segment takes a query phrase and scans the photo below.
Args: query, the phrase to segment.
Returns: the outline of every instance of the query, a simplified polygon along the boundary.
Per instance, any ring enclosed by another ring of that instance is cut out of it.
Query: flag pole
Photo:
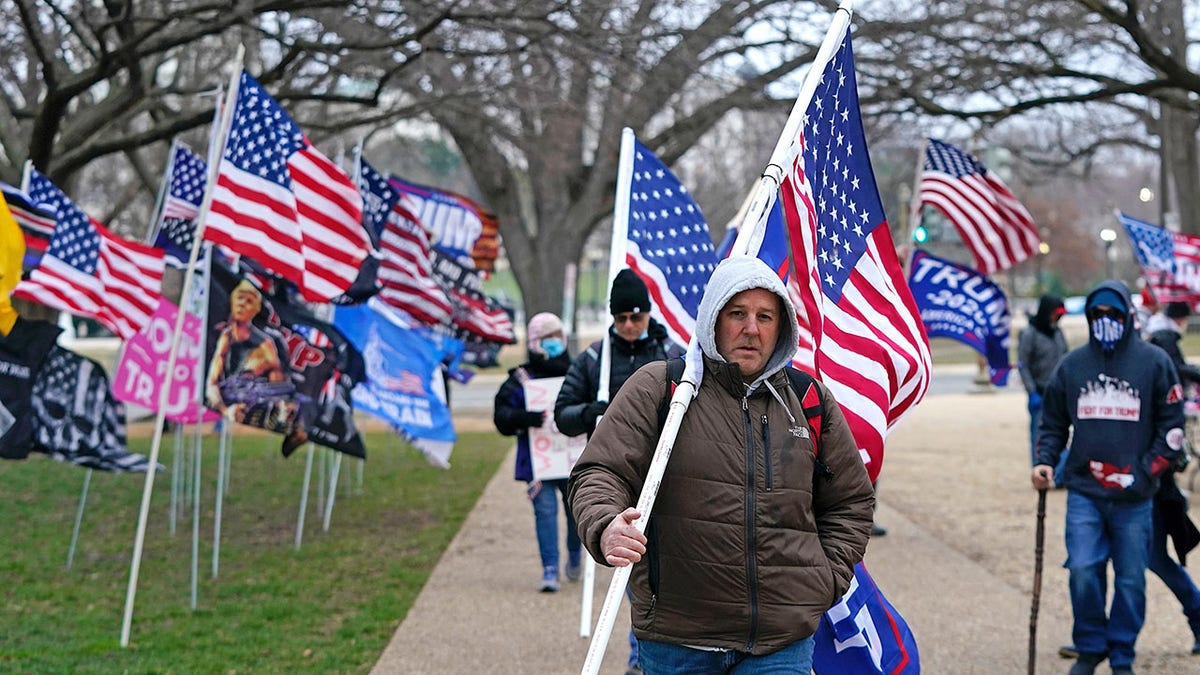
[[[914,234],[921,225],[922,221],[922,206],[920,185],[922,181],[926,155],[929,143],[929,139],[925,136],[922,140],[917,157],[916,169],[909,207],[909,225],[904,245],[909,253],[904,257],[903,268],[906,277],[911,268],[911,263],[915,253],[916,245]]]
[[[606,285],[604,308],[611,307],[611,288],[616,276],[625,266],[634,157],[635,133],[630,127],[624,127],[622,133],[618,162],[617,186],[615,196],[609,260],[608,281]],[[591,617],[596,563],[590,556],[585,556],[580,627],[579,637],[587,638],[591,631]],[[610,400],[611,357],[610,331],[605,324],[602,342],[599,377],[596,400],[606,402]],[[606,646],[611,630],[611,623],[600,644]],[[598,633],[593,639],[592,646],[601,639]]]
[[[835,14],[812,67],[806,76],[795,106],[759,183],[754,199],[729,256],[744,255],[749,248],[752,237],[762,238],[761,228],[754,226],[763,221],[776,196],[783,172],[782,164],[789,153],[790,143],[789,136],[796,137],[806,109],[814,93],[825,65],[831,59],[849,24],[852,0],[843,0]],[[697,389],[700,370],[700,348],[694,335],[688,348],[688,360],[680,382],[671,398],[666,419],[652,458],[636,507],[640,515],[633,525],[640,533],[645,530],[683,418]],[[615,620],[619,605],[632,570],[632,565],[626,565],[615,569],[582,670],[580,675],[597,675]],[[619,173],[618,190],[622,183]]]
[[[178,146],[178,139],[173,137],[168,152],[168,159],[164,173],[158,189],[152,214],[153,214],[152,226],[149,231],[145,243],[152,245],[161,229],[162,221],[162,212],[174,167],[176,150]]]
[[[777,197],[784,173],[784,165],[791,154],[791,147],[798,137],[805,113],[818,85],[825,66],[832,58],[848,28],[852,10],[853,0],[842,0],[832,19],[831,23],[810,69],[805,75],[797,98],[769,160],[760,178],[750,206],[747,211],[729,256],[744,255],[754,242],[761,242],[763,235],[762,228],[753,227],[756,223],[764,222]]]
[[[162,439],[166,410],[169,404],[170,387],[164,385],[160,389],[158,410],[156,414],[154,432],[137,525],[120,640],[120,647],[128,647],[149,509]],[[200,250],[205,223],[213,198],[219,162],[212,162],[209,167],[204,199],[199,213],[180,298],[188,298],[194,276],[194,269]],[[218,151],[215,156],[220,157],[231,126],[242,68],[244,47],[239,44],[224,113],[220,120],[219,137],[216,141]],[[166,373],[173,373],[177,359],[185,314],[181,307],[176,318],[172,343],[167,362]]]

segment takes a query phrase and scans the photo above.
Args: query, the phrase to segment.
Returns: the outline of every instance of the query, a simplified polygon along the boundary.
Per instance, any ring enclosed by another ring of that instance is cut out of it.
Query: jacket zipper
[[[746,453],[745,541],[747,578],[750,607],[750,625],[744,651],[750,652],[756,640],[758,615],[755,552],[755,514],[755,475],[754,438],[752,426],[752,419],[748,411],[748,400],[743,396],[742,403],[745,433]]]
[[[761,416],[762,438],[764,450],[765,468],[765,488],[767,492],[771,492],[773,488],[773,477],[771,447],[769,441],[769,434],[768,419],[765,414]]]

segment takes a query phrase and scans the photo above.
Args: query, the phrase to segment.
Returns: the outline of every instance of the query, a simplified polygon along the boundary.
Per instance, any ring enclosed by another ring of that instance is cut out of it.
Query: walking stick
[[[1034,675],[1036,668],[1036,634],[1042,579],[1045,527],[1044,528],[1047,490],[1043,488],[1038,491],[1038,502],[1036,528],[1035,561],[1034,579],[1031,608],[1029,642],[1028,675]]]

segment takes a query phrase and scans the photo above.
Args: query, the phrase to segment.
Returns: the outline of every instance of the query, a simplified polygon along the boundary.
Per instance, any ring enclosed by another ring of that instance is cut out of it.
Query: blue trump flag
[[[1012,367],[1009,360],[1009,342],[1011,318],[1006,297],[1000,287],[980,272],[967,266],[934,256],[922,250],[917,250],[913,257],[909,271],[909,285],[929,337],[945,337],[965,343],[985,356],[988,362],[992,384],[1003,386]]]
[[[852,673],[856,675],[876,674],[899,675],[920,672],[919,656],[915,638],[905,621],[879,590],[862,562],[855,566],[854,579],[844,597],[824,614],[816,632],[813,660],[813,671],[819,675],[828,675]]]
[[[363,355],[367,378],[353,389],[352,398],[355,408],[366,411],[391,424],[403,438],[423,453],[430,463],[441,468],[449,468],[449,458],[456,436],[445,396],[442,364],[457,359],[462,348],[461,342],[443,337],[436,339],[426,330],[405,325],[388,313],[386,307],[373,300],[365,305],[337,307],[333,322]]]

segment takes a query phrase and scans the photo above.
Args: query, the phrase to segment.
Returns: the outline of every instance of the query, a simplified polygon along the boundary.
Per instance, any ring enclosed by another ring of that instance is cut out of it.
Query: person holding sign
[[[559,562],[557,500],[561,495],[567,520],[567,543],[568,559],[565,572],[568,579],[574,581],[579,578],[581,567],[581,545],[573,518],[565,503],[566,473],[557,478],[541,479],[536,474],[531,448],[531,430],[551,427],[547,422],[549,408],[527,409],[526,385],[532,381],[553,378],[563,378],[570,365],[570,357],[566,350],[562,321],[554,314],[545,312],[534,315],[529,322],[527,332],[528,361],[510,371],[508,377],[496,394],[494,402],[494,424],[502,435],[518,437],[514,479],[528,483],[527,493],[534,509],[536,533],[543,570],[540,591],[551,593],[559,590]],[[554,400],[552,393],[547,399],[551,404]]]

